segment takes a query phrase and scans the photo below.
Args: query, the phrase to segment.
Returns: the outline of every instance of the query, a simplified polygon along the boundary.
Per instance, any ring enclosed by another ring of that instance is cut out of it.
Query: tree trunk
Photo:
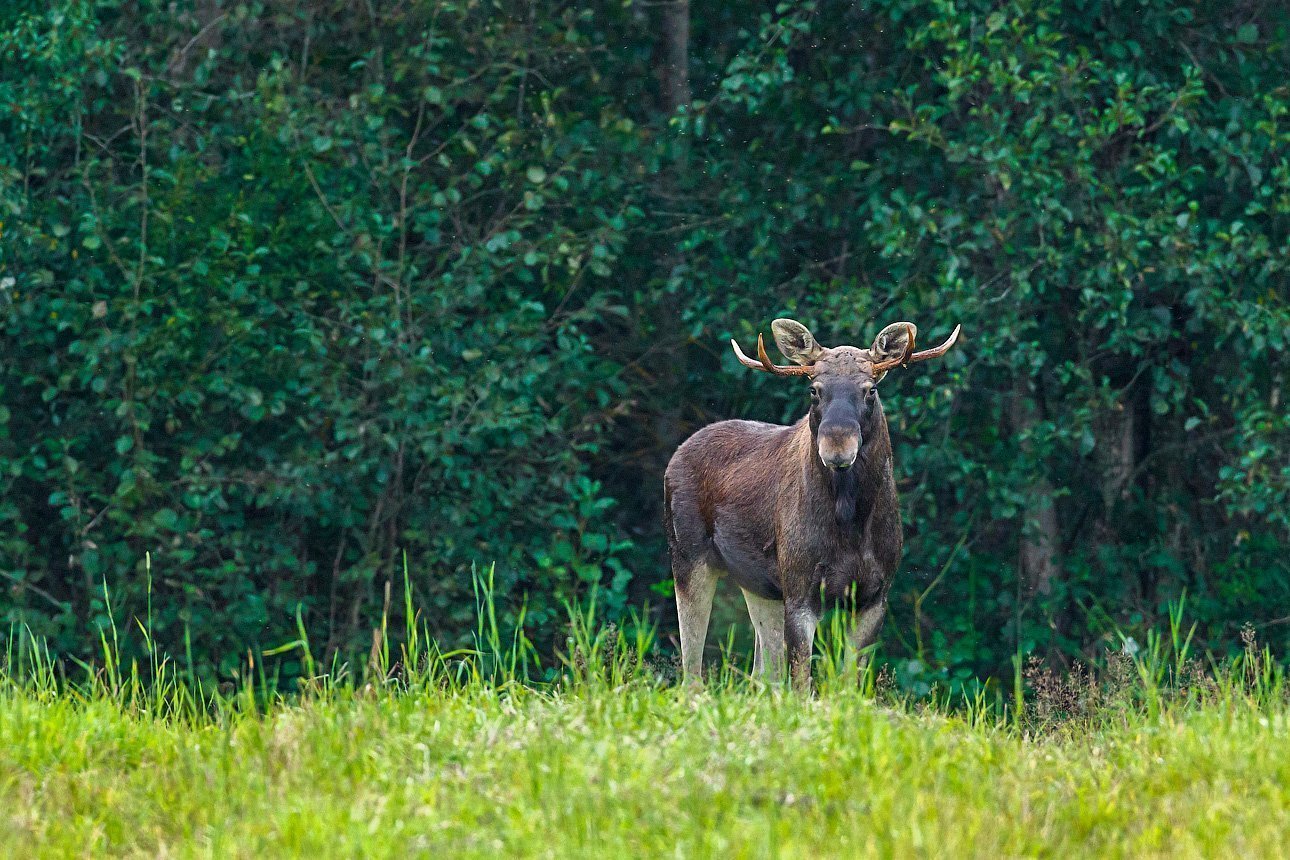
[[[1058,556],[1060,545],[1060,533],[1051,482],[1036,468],[1036,478],[1027,489],[1024,514],[1024,523],[1019,543],[1018,567],[1025,595],[1049,594],[1058,575]],[[1019,380],[1014,389],[1014,397],[1010,412],[1010,422],[1014,434],[1024,439],[1021,443],[1023,453],[1031,455],[1032,445],[1025,437],[1039,419],[1039,410],[1034,394],[1026,382]]]
[[[688,76],[688,59],[690,16],[688,0],[673,0],[661,4],[659,72],[661,81],[662,109],[669,117],[690,104],[691,97]]]
[[[1103,541],[1111,543],[1137,540],[1141,534],[1150,532],[1152,528],[1143,522],[1141,506],[1133,502],[1135,488],[1145,496],[1150,492],[1148,475],[1139,468],[1150,451],[1151,415],[1148,385],[1138,381],[1129,383],[1117,405],[1100,420],[1098,430],[1098,458],[1103,506],[1100,528]],[[1143,564],[1136,573],[1139,598],[1147,605],[1154,605],[1157,585],[1155,571]],[[1186,549],[1175,540],[1171,548],[1181,555]]]
[[[1049,594],[1058,574],[1058,550],[1060,543],[1060,535],[1051,484],[1044,478],[1038,478],[1030,488],[1026,526],[1021,539],[1019,555],[1019,564],[1024,581],[1030,594]]]
[[[660,118],[665,128],[674,116],[688,108],[691,98],[688,71],[690,12],[688,0],[674,0],[662,4],[656,55],[657,71],[660,82]],[[662,291],[655,308],[655,327],[657,343],[664,345],[659,357],[659,382],[667,392],[675,392],[684,386],[687,375],[686,358],[686,340],[679,327],[684,293],[677,282],[685,262],[683,255],[675,247],[676,238],[668,238],[669,245],[661,257]],[[665,396],[655,422],[655,433],[661,461],[659,471],[683,436],[682,407],[685,397]],[[684,207],[676,202],[684,183],[686,151],[681,141],[674,141],[667,165],[661,171],[656,185],[658,196],[668,211],[683,211]]]

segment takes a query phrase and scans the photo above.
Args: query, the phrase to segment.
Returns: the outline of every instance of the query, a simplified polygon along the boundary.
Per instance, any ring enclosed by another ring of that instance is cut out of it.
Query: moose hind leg
[[[867,668],[869,655],[864,652],[876,642],[884,621],[887,608],[887,601],[885,596],[874,604],[855,614],[851,620],[849,637],[856,656],[858,674],[862,679]]]
[[[753,672],[770,682],[778,681],[782,676],[786,653],[784,634],[784,602],[762,598],[744,589],[743,593],[756,635],[756,648]]]
[[[683,673],[688,680],[700,680],[702,675],[703,653],[711,611],[712,602],[718,579],[717,571],[707,564],[699,563],[689,570],[688,575],[676,578],[676,596],[681,643]]]

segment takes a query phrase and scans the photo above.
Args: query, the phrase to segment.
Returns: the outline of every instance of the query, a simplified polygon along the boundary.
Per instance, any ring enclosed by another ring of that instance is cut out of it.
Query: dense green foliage
[[[883,644],[909,686],[1006,670],[1015,651],[1098,654],[1113,629],[1140,632],[1186,590],[1202,646],[1228,649],[1247,620],[1284,642],[1290,595],[1290,421],[1284,389],[1290,308],[1290,18],[1280,4],[1019,0],[692,4],[688,47],[691,105],[662,110],[656,71],[660,26],[657,4],[154,2],[16,0],[0,10],[0,622],[27,625],[65,655],[92,655],[111,593],[119,618],[145,615],[166,649],[226,674],[246,654],[297,638],[297,617],[321,653],[364,654],[405,551],[418,602],[438,636],[461,637],[470,626],[472,565],[497,563],[498,584],[543,651],[559,640],[563,601],[597,594],[612,613],[650,597],[667,576],[658,521],[660,468],[683,433],[724,416],[790,421],[805,408],[801,386],[740,372],[724,344],[787,314],[809,323],[824,343],[866,343],[883,323],[910,318],[930,340],[961,322],[967,336],[945,360],[891,375],[882,390],[893,431],[908,543]]]

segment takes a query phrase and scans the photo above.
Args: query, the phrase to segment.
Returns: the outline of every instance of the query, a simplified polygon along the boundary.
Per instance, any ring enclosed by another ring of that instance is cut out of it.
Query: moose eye
[[[818,388],[812,387],[810,390],[811,399],[813,403],[818,403],[820,399],[820,392]]]
[[[876,388],[871,388],[866,391],[865,396],[866,401],[872,402],[876,397]]]

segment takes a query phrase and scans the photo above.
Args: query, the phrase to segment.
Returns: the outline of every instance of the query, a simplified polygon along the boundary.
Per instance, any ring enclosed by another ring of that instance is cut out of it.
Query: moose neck
[[[890,453],[890,439],[881,404],[877,403],[869,413],[866,425],[862,427],[862,442],[856,462],[850,468],[841,470],[831,469],[822,463],[818,450],[817,429],[808,416],[803,423],[809,434],[809,444],[805,446],[809,465],[804,471],[830,502],[836,525],[843,529],[862,526],[867,519],[881,480],[881,471]]]

